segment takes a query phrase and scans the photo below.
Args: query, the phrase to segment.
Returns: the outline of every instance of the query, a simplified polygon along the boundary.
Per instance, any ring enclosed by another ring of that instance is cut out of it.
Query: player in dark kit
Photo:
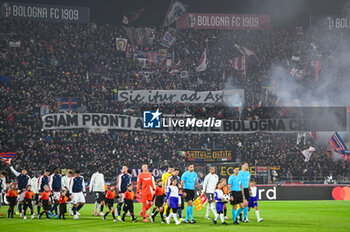
[[[62,189],[61,194],[59,198],[59,219],[65,219],[65,214],[67,211],[67,202],[69,198],[66,196],[67,192],[66,190],[63,190]]]
[[[109,191],[108,189],[105,199],[106,197],[106,204],[108,208],[108,211],[102,217],[103,220],[106,220],[107,215],[112,211],[112,215],[115,223],[117,221],[115,215],[115,210],[113,204],[114,204],[114,200],[117,196],[117,193],[115,191],[115,185],[113,184],[111,184],[110,187]]]
[[[20,173],[16,171],[13,167],[14,166],[10,166],[10,169],[12,172],[17,178],[17,186],[19,194],[18,197],[18,209],[21,216],[22,216],[22,207],[24,199],[24,194],[26,190],[26,188],[31,182],[30,178],[26,169],[22,169],[22,172]],[[11,160],[9,160],[9,165],[11,165]]]
[[[27,219],[26,215],[26,211],[29,206],[31,213],[31,219],[33,219],[35,218],[33,214],[34,214],[32,202],[32,200],[35,194],[31,191],[31,185],[28,185],[27,187],[27,191],[25,192],[24,199],[23,215],[23,219]]]
[[[162,223],[166,223],[165,219],[164,218],[164,209],[163,207],[165,195],[164,197],[164,191],[162,187],[162,180],[160,179],[159,178],[156,182],[157,188],[156,186],[155,193],[153,196],[153,200],[151,201],[155,202],[155,206],[153,209],[151,217],[151,222],[154,223],[156,215],[157,215],[159,212],[162,220]]]
[[[0,216],[2,216],[1,210],[2,200],[2,195],[4,191],[5,193],[6,187],[6,180],[7,172],[5,171],[0,171]]]
[[[8,214],[8,218],[13,218],[14,210],[15,204],[16,206],[18,193],[15,189],[14,186],[13,182],[9,187],[9,191],[8,191],[6,196],[9,203]]]
[[[44,186],[44,190],[41,195],[40,199],[42,203],[43,209],[44,211],[39,214],[38,216],[39,220],[45,212],[47,219],[49,219],[49,215],[48,212],[50,209],[50,196],[49,187],[50,186],[46,185]]]
[[[124,194],[124,200],[123,215],[120,221],[125,222],[125,214],[126,216],[127,212],[131,212],[130,213],[132,217],[132,222],[137,222],[136,218],[134,214],[134,208],[133,201],[135,198],[135,194],[132,189],[132,185],[128,183],[127,190]]]
[[[49,170],[45,170],[43,175],[41,175],[38,179],[38,187],[39,195],[40,195],[45,191],[44,188],[45,185],[49,186],[49,174],[50,174]],[[38,219],[39,217],[42,204],[42,201],[39,201],[37,208],[38,215]],[[48,212],[49,215],[52,215],[50,214],[52,213]],[[51,208],[50,206],[49,211]]]
[[[62,183],[62,176],[60,173],[60,168],[56,167],[54,168],[54,172],[51,176],[50,174],[49,182],[49,186],[51,191],[52,191],[54,204],[52,208],[51,207],[51,212],[54,212],[55,210],[55,215],[56,214],[58,218],[58,207],[60,194]]]
[[[128,173],[128,168],[127,166],[123,166],[122,168],[122,172],[118,175],[117,182],[117,189],[119,193],[119,196],[117,208],[117,212],[119,216],[118,218],[120,219],[121,212],[123,203],[124,203],[124,194],[127,190],[128,183],[129,184],[131,184],[131,174]]]
[[[80,171],[76,169],[75,173],[75,177],[71,178],[70,183],[70,188],[69,186],[70,192],[71,195],[72,193],[72,202],[74,205],[72,210],[73,210],[74,215],[73,219],[77,220],[78,219],[79,219],[78,213],[80,209],[84,206],[86,193],[84,177],[80,175]]]

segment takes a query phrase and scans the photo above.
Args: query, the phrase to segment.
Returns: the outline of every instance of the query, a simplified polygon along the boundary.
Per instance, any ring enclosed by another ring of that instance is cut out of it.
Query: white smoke
[[[230,108],[238,108],[239,112],[240,117],[243,110],[244,105],[244,101],[238,93],[233,94],[235,95],[224,95],[224,104]],[[232,79],[230,78],[229,77],[224,85],[224,93],[225,91],[225,90],[240,89],[240,88],[235,87],[232,83]]]

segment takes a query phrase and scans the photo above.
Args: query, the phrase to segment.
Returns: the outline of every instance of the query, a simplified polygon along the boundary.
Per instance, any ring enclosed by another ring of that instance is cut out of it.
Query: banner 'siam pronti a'
[[[83,128],[84,129],[103,129],[122,130],[143,131],[147,131],[155,133],[195,133],[199,134],[204,133],[224,133],[228,134],[264,132],[281,133],[303,131],[316,131],[318,126],[315,121],[300,119],[271,119],[249,120],[245,120],[215,119],[211,118],[203,120],[201,126],[197,126],[193,124],[194,120],[190,118],[182,118],[183,122],[175,124],[172,123],[166,124],[168,118],[163,118],[160,123],[162,126],[156,129],[144,128],[144,121],[142,117],[134,117],[126,115],[98,113],[81,113],[73,114],[61,113],[42,115],[43,130],[59,130]],[[333,125],[329,125],[328,127],[323,127],[324,131],[335,131]],[[214,124],[214,120],[217,122]]]

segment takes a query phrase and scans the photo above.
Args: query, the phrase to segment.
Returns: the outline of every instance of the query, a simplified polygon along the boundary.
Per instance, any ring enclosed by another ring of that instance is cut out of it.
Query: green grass
[[[204,220],[205,208],[198,212],[194,212],[194,216],[198,224],[183,224],[176,226],[172,220],[171,225],[161,224],[159,215],[157,215],[156,224],[144,223],[140,220],[136,223],[131,223],[131,219],[127,217],[127,222],[113,222],[111,215],[108,215],[106,222],[99,217],[92,216],[93,209],[93,205],[87,205],[82,208],[81,215],[79,220],[74,220],[69,215],[65,221],[54,219],[48,220],[44,219],[24,220],[17,215],[12,220],[5,217],[0,218],[0,225],[1,231],[40,231],[44,232],[49,231],[101,231],[105,232],[112,231],[155,231],[160,232],[177,231],[231,231],[235,230],[244,231],[295,231],[299,232],[304,231],[350,231],[350,201],[263,201],[259,203],[260,216],[266,219],[262,222],[257,224],[254,212],[250,212],[249,216],[250,222],[238,225],[232,225],[232,218],[228,219],[229,226],[222,226],[219,222],[216,226],[210,221]],[[135,204],[137,215],[140,211],[140,204]],[[5,213],[8,207],[2,207],[1,212]],[[229,208],[228,216],[232,215]]]

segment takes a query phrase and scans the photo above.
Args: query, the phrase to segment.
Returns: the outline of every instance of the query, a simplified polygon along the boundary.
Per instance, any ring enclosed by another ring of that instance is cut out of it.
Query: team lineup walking
[[[134,209],[134,205],[138,200],[143,205],[140,214],[143,222],[157,223],[156,216],[160,214],[160,222],[170,224],[172,218],[177,226],[182,223],[195,224],[193,205],[200,197],[205,199],[203,203],[208,202],[205,219],[211,220],[215,225],[220,218],[222,225],[228,225],[229,221],[226,212],[228,201],[232,206],[232,224],[239,224],[238,216],[243,213],[242,222],[249,223],[248,214],[251,208],[255,209],[258,223],[264,220],[259,215],[257,200],[257,188],[254,181],[250,177],[247,163],[243,163],[240,171],[238,166],[234,168],[234,172],[228,180],[224,179],[219,180],[215,167],[210,167],[209,172],[204,178],[202,188],[200,186],[198,174],[194,171],[194,164],[189,164],[186,171],[180,176],[180,169],[168,166],[168,171],[156,180],[148,168],[147,164],[141,165],[142,172],[137,176],[136,193],[133,191],[132,178],[127,166],[123,166],[120,174],[118,174],[116,183],[106,183],[103,174],[103,170],[100,166],[91,177],[89,185],[85,186],[85,181],[79,170],[67,170],[63,177],[59,167],[55,167],[51,175],[49,170],[44,170],[43,174],[38,177],[30,178],[26,169],[17,172],[9,161],[9,168],[16,177],[17,183],[11,183],[6,194],[6,199],[9,204],[7,215],[8,219],[13,218],[16,206],[20,217],[27,220],[28,208],[30,212],[30,219],[36,219],[34,205],[38,206],[36,212],[38,220],[45,215],[47,219],[55,219],[64,220],[71,215],[76,220],[81,216],[79,212],[85,203],[87,188],[90,194],[94,194],[95,201],[93,214],[108,222],[108,215],[111,214],[114,222],[126,222],[126,215],[131,216],[131,222],[138,222]],[[7,175],[7,171],[1,171],[2,179]],[[213,219],[210,218],[210,212],[213,212]],[[231,192],[227,191],[226,184],[228,188]],[[1,188],[5,189],[2,183]],[[150,212],[153,205],[152,214]]]

